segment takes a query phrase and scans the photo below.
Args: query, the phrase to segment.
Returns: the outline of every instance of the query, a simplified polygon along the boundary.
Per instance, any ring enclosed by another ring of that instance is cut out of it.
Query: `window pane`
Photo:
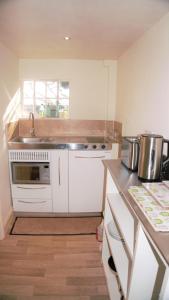
[[[55,102],[55,106],[54,104],[50,104],[48,103],[46,107],[46,117],[56,117],[54,118],[59,117],[58,112],[58,107],[56,103]]]
[[[47,81],[47,98],[55,98],[56,100],[57,96],[57,93],[58,85],[56,81]]]
[[[46,103],[45,99],[36,99],[35,102],[35,110],[37,114],[41,117],[44,117],[45,115],[45,111]]]
[[[28,80],[23,82],[23,112],[24,116],[28,116],[29,112],[35,112],[40,117],[66,118],[70,117],[69,116],[69,81],[57,81],[43,80],[34,81],[32,80],[28,81]]]
[[[64,100],[60,100],[59,103],[59,117],[65,119],[63,118],[68,118],[69,116],[69,100],[67,99],[62,99]]]
[[[33,105],[24,105],[23,110],[24,108],[24,115],[27,116],[28,116],[30,112],[33,112]]]
[[[26,96],[23,100],[23,104],[26,105],[33,105],[33,98],[26,98]]]
[[[46,85],[44,81],[36,81],[35,84],[35,98],[45,98],[45,93]]]
[[[56,100],[48,101],[43,99],[43,100],[36,99],[36,111],[40,118],[41,117],[58,117],[58,109],[57,105]]]
[[[60,83],[59,81],[59,98],[69,98],[69,82],[65,81],[61,81]]]
[[[64,106],[68,106],[69,104],[69,99],[60,99],[59,102],[60,105]]]
[[[23,86],[23,95],[24,99],[25,97],[29,98],[33,97],[34,89],[34,82],[32,81],[24,81]]]

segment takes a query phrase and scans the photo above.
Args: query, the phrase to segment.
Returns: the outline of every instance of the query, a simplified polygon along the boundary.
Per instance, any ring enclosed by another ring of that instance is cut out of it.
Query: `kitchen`
[[[162,134],[165,138],[169,138],[168,127],[168,115],[169,109],[168,96],[169,92],[168,83],[169,72],[168,63],[169,43],[168,38],[169,18],[168,14],[169,9],[167,1],[153,1],[152,5],[154,14],[154,20],[152,14],[148,20],[143,22],[145,26],[143,32],[139,31],[134,36],[135,40],[126,41],[126,48],[119,54],[114,53],[113,46],[110,49],[111,55],[90,54],[86,51],[85,61],[80,55],[77,48],[74,55],[71,51],[71,44],[66,44],[66,51],[70,54],[54,53],[43,53],[43,45],[39,46],[39,50],[35,49],[31,50],[27,44],[27,54],[24,51],[21,46],[26,43],[23,36],[19,48],[14,51],[9,50],[20,44],[20,33],[18,30],[18,23],[13,31],[10,22],[12,13],[14,22],[15,12],[17,21],[26,19],[23,13],[14,9],[10,11],[11,4],[9,4],[9,10],[5,11],[5,2],[2,1],[1,14],[1,45],[0,49],[1,71],[1,117],[2,121],[1,132],[1,199],[0,203],[1,219],[1,233],[3,236],[3,231],[11,212],[11,199],[9,181],[7,148],[4,133],[6,123],[12,120],[16,109],[17,100],[17,92],[20,86],[19,80],[28,79],[69,79],[71,84],[70,111],[71,119],[92,120],[116,120],[122,123],[123,135],[136,135],[146,131]],[[143,17],[147,7],[146,4],[147,1],[143,1],[137,9],[137,18],[133,13],[128,26],[134,28],[133,22],[139,22],[138,16]],[[31,16],[32,11],[28,4],[25,8],[25,12]],[[9,22],[10,29],[3,26]],[[130,4],[134,5],[132,1],[129,1]],[[73,43],[73,36],[70,42]],[[112,9],[108,11],[113,13]]]

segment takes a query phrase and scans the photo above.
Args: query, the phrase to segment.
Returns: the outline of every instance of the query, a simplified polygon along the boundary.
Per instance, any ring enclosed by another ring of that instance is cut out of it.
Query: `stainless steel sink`
[[[11,149],[64,149],[68,146],[64,143],[58,143],[53,139],[46,137],[17,137],[15,138],[14,138],[8,142],[8,148]]]
[[[42,142],[43,138],[37,137],[17,137],[11,140],[13,141],[10,142],[19,143],[37,143]]]

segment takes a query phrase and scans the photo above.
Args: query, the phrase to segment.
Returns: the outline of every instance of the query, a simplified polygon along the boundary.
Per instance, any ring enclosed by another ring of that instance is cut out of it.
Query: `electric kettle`
[[[140,152],[139,156],[138,169],[138,177],[143,180],[146,181],[157,181],[161,180],[161,173],[163,168],[163,164],[169,159],[169,140],[165,140],[162,135],[150,134],[141,134],[139,138]],[[167,156],[163,156],[164,143],[167,143]]]

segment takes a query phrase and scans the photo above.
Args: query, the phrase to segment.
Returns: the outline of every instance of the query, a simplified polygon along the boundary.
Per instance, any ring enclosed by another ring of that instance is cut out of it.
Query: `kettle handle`
[[[168,144],[167,147],[167,156],[165,160],[164,161],[164,162],[168,160],[169,158],[169,139],[164,139],[163,142]]]

